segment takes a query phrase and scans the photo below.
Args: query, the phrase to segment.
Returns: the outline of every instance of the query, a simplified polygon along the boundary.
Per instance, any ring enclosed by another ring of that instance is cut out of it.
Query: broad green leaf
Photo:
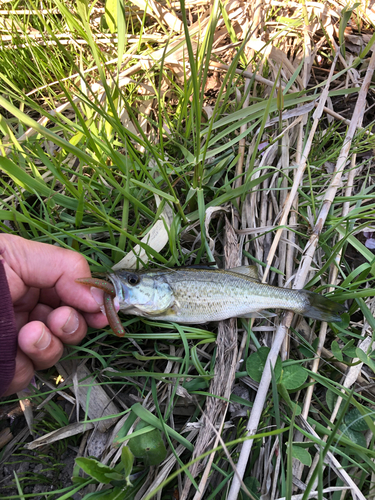
[[[271,350],[267,347],[262,347],[254,353],[249,356],[246,362],[246,370],[249,376],[255,381],[260,382],[264,369],[268,355]],[[274,371],[276,380],[279,380],[281,374],[282,366],[279,356],[274,367]]]
[[[121,457],[121,461],[124,467],[124,475],[128,485],[131,485],[129,478],[133,468],[134,457],[130,450],[128,446],[124,446],[122,449]]]
[[[375,373],[375,363],[362,349],[358,348],[356,350],[357,357],[364,363]]]
[[[300,415],[302,411],[301,407],[296,403],[292,401],[286,388],[283,383],[278,383],[277,386],[278,393],[279,393],[292,412],[295,412],[295,415]]]
[[[297,364],[292,364],[294,365],[285,366],[282,371],[282,375],[281,380],[283,384],[287,390],[294,390],[298,388],[306,382],[308,375],[305,369],[301,366]]]
[[[343,361],[343,356],[342,351],[337,341],[333,341],[331,345],[331,350],[336,359],[340,361]]]
[[[343,353],[347,356],[352,358],[356,358],[357,356],[356,351],[355,340],[353,339],[351,339],[344,347],[342,350]]]
[[[312,463],[312,459],[310,453],[304,448],[293,443],[292,448],[292,457],[298,460],[304,465],[310,467]]]
[[[110,483],[113,478],[111,475],[115,472],[112,468],[106,465],[104,465],[100,462],[94,459],[90,458],[79,457],[75,460],[77,465],[83,469],[86,473],[99,482],[106,484]],[[123,476],[116,473],[119,479],[123,479]]]

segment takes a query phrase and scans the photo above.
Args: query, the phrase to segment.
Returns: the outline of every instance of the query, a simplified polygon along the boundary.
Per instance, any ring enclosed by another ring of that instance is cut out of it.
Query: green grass
[[[180,5],[187,44],[169,29],[164,20],[134,12],[133,4],[107,3],[107,14],[93,13],[84,1],[73,4],[52,0],[44,6],[51,13],[40,15],[32,2],[5,4],[13,9],[34,9],[38,13],[6,15],[8,41],[3,40],[0,52],[0,121],[1,231],[76,250],[86,257],[93,271],[108,270],[139,245],[146,253],[137,263],[148,267],[183,265],[212,261],[223,268],[223,212],[216,212],[205,231],[206,211],[224,206],[231,221],[240,229],[268,226],[275,228],[244,237],[242,251],[264,269],[281,210],[297,169],[296,158],[309,135],[314,109],[308,114],[298,146],[296,127],[287,132],[289,142],[280,158],[278,123],[269,126],[266,121],[320,98],[327,72],[314,70],[324,81],[310,80],[308,90],[297,87],[304,65],[295,63],[293,73],[282,67],[283,99],[277,97],[279,66],[274,58],[246,50],[247,34],[241,34],[222,3],[216,0],[206,20],[196,7],[192,12],[195,27],[190,26],[189,10]],[[273,468],[272,487],[280,496],[296,494],[292,487],[292,461],[304,461],[299,479],[322,493],[323,488],[343,485],[334,468],[323,465],[325,454],[332,451],[366,496],[371,494],[374,466],[372,410],[374,395],[360,390],[342,392],[342,365],[351,366],[359,356],[371,378],[375,367],[372,352],[357,349],[362,334],[373,335],[374,255],[361,240],[362,229],[374,226],[373,171],[368,157],[374,146],[374,137],[359,129],[350,149],[362,166],[349,196],[345,192],[345,181],[336,194],[317,246],[306,287],[326,293],[335,265],[339,269],[332,296],[348,302],[352,322],[329,328],[324,346],[332,353],[315,374],[310,371],[317,344],[299,338],[301,325],[292,324],[290,360],[308,372],[316,382],[307,421],[315,427],[317,436],[303,428],[297,417],[306,397],[309,380],[292,391],[275,379],[261,417],[244,480],[256,499],[266,471],[259,461],[264,445]],[[161,483],[143,498],[151,498],[160,488],[169,497],[189,476],[193,484],[189,498],[193,497],[202,477],[190,475],[187,465],[197,460],[193,453],[197,435],[183,425],[200,420],[216,369],[216,326],[192,327],[124,317],[124,326],[144,352],[139,354],[128,338],[118,339],[109,331],[91,331],[81,346],[71,348],[65,359],[79,363],[86,358],[93,378],[81,381],[90,391],[83,403],[84,408],[96,383],[107,389],[125,418],[115,440],[120,445],[133,431],[137,416],[162,432],[168,451],[176,460]],[[331,124],[323,114],[313,140],[295,210],[296,224],[285,232],[272,262],[270,284],[284,284],[296,271],[322,205],[346,132],[346,125],[336,119]],[[102,481],[94,463],[85,479],[76,466],[71,485],[48,490],[49,498],[68,498],[77,490],[85,491],[84,498],[122,498],[133,498],[144,485],[146,474],[140,458],[133,463],[126,457],[109,464],[105,455],[97,458],[115,470],[107,486],[113,490],[91,497],[86,488]],[[220,442],[214,458],[205,498],[227,497],[233,474],[233,465]],[[293,55],[304,38],[300,27],[283,25],[284,13],[269,12],[263,27],[275,45],[285,52],[289,33],[297,38],[289,49]],[[271,332],[258,328],[276,326],[261,320],[251,325],[239,322],[241,333],[247,336],[238,378],[243,378],[246,359],[261,345],[272,345]],[[349,68],[338,67],[328,95],[335,102],[356,102],[358,88],[343,86]],[[142,239],[150,232],[168,205],[172,217],[164,247],[158,251]],[[245,441],[246,416],[220,434],[236,464],[239,443]],[[228,65],[212,98],[205,89],[212,73],[208,59]],[[58,399],[57,389],[74,390],[72,379],[53,390],[39,383],[32,400]],[[45,432],[64,427],[67,416],[49,404]],[[249,84],[249,106],[245,106],[245,78],[237,69],[277,82],[271,87],[252,78]],[[217,55],[213,36],[224,26],[228,35],[219,45],[235,45]],[[18,478],[18,494],[1,498],[31,498],[23,489],[39,478]],[[329,423],[339,393],[350,411]],[[334,56],[331,45],[325,41],[319,54],[328,70]],[[244,172],[236,175],[240,140],[245,140]],[[312,339],[319,334],[320,324],[304,324]],[[318,446],[319,458],[314,478],[308,476]],[[286,248],[295,248],[294,256],[288,257],[291,271],[286,271]],[[100,41],[118,31],[117,42],[105,44]],[[43,375],[53,380],[58,372],[53,368]],[[334,491],[329,498],[339,500],[341,491]],[[132,80],[125,82],[120,73],[126,71]],[[343,215],[343,203],[350,203],[349,211]],[[63,448],[56,447],[56,465]],[[50,113],[65,102],[65,110]],[[282,122],[284,131],[294,118]],[[296,435],[297,429],[306,437],[304,441]],[[201,110],[209,106],[209,119]],[[371,131],[371,123],[365,123],[366,131]]]

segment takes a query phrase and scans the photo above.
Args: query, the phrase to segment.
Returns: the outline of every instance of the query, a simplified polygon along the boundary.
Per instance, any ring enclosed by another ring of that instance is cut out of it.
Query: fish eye
[[[130,274],[127,279],[129,285],[134,286],[138,284],[140,280],[139,276],[135,274]]]

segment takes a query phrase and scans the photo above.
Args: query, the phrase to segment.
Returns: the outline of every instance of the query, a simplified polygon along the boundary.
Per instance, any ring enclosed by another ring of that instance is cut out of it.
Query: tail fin
[[[337,322],[341,321],[341,316],[347,309],[342,305],[337,303],[330,299],[313,292],[305,291],[306,296],[308,303],[302,314],[307,317],[323,321],[332,322]]]

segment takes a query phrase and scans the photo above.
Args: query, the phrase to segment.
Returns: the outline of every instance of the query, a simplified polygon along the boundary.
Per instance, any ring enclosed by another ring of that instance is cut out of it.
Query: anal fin
[[[239,317],[244,318],[253,318],[266,319],[271,318],[277,316],[277,314],[269,311],[267,310],[258,310],[260,311],[256,311],[239,316]]]

